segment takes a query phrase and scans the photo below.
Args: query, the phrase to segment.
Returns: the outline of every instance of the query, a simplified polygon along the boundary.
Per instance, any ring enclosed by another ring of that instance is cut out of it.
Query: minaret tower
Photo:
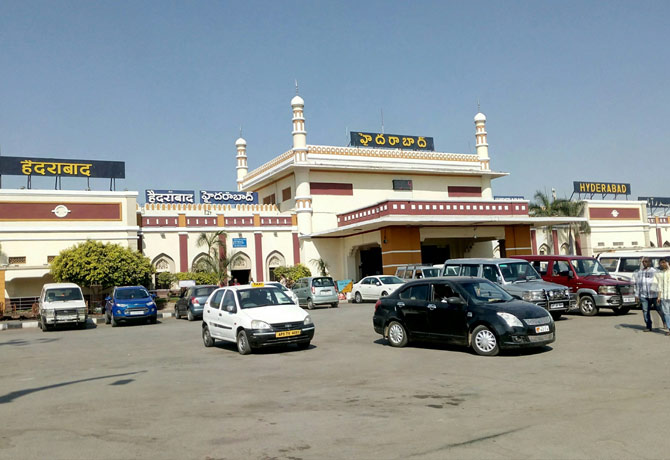
[[[238,190],[242,190],[242,183],[244,179],[248,172],[247,158],[246,151],[246,141],[241,137],[236,140],[237,157],[236,155],[237,163],[237,182]]]
[[[295,206],[298,222],[298,233],[305,235],[311,234],[312,230],[312,202],[310,186],[309,172],[309,168],[295,168]],[[306,134],[304,112],[304,101],[298,94],[298,86],[296,81],[296,96],[291,100],[291,104],[293,115],[293,131],[292,129],[294,161],[296,164],[305,163],[307,160],[307,153]]]
[[[490,160],[488,151],[487,134],[485,126],[486,124],[486,117],[483,113],[479,112],[474,116],[474,121],[476,129],[476,152],[481,163],[483,169],[488,170],[490,169],[489,162]]]

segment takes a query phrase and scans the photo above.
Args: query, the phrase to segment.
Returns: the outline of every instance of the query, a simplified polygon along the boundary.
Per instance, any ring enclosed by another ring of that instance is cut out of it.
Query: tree
[[[111,243],[103,243],[99,241],[90,240],[64,250],[51,262],[51,273],[56,282],[72,282],[81,286],[101,285],[103,289],[115,286],[136,285],[149,286],[154,269],[150,260],[139,252]]]
[[[228,270],[235,255],[233,253],[230,258],[226,256],[226,247],[221,237],[227,234],[222,231],[218,231],[208,233],[204,232],[200,233],[196,243],[198,247],[206,246],[207,250],[205,256],[201,258],[194,264],[192,268],[194,272],[210,273],[214,275],[217,283],[226,282],[228,278]]]
[[[283,276],[287,279],[289,287],[297,280],[301,278],[311,276],[311,272],[309,268],[304,265],[300,263],[290,267],[286,266],[275,267],[274,271],[275,277],[278,279]]]
[[[574,201],[562,198],[557,198],[553,193],[551,199],[543,192],[537,191],[534,196],[534,201],[529,204],[529,215],[536,217],[555,217],[559,216],[572,217],[582,217],[585,206],[585,201]],[[572,222],[568,224],[569,240],[569,252],[575,255],[575,236],[573,232],[577,235],[580,233],[590,233],[590,225],[586,222]],[[551,252],[553,252],[553,225],[547,225],[548,235],[548,240]]]
[[[562,215],[569,217],[583,217],[584,211],[586,204],[584,201],[559,200],[558,206]],[[590,234],[591,230],[589,223],[585,221],[583,222],[570,222],[568,227],[569,231],[569,250],[570,254],[576,254],[576,241],[575,237],[581,234]]]
[[[561,211],[555,195],[550,198],[543,191],[536,191],[534,197],[534,201],[529,204],[529,214],[534,217],[553,217],[561,215]],[[550,250],[553,254],[553,225],[550,224],[546,227],[548,232],[547,239],[549,243]]]
[[[320,276],[327,276],[329,267],[327,262],[324,259],[320,258],[318,259],[311,259],[310,262],[317,267],[318,270],[320,274]]]

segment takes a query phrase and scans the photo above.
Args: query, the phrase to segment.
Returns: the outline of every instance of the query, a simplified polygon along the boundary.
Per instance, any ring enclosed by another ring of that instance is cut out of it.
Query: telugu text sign
[[[378,133],[350,132],[351,146],[396,149],[421,150],[434,151],[433,137],[399,135]]]
[[[155,204],[153,203],[171,204],[175,203],[184,204],[191,204],[195,203],[195,192],[192,190],[146,190],[146,203]]]
[[[255,192],[243,192],[221,191],[200,190],[200,202],[204,204],[258,204],[258,194]]]

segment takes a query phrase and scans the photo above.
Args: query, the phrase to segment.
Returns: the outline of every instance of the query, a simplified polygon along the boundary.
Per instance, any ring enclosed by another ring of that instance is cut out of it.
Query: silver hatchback
[[[339,307],[339,297],[335,283],[331,277],[308,277],[299,279],[292,288],[292,290],[298,298],[299,304],[304,305],[309,309],[313,309],[317,305],[328,305],[334,308]]]

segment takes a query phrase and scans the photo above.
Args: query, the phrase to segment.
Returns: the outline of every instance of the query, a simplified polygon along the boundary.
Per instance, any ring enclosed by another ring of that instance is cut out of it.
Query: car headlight
[[[304,320],[304,325],[309,325],[313,324],[312,320],[310,315],[307,315]]]
[[[552,316],[550,315],[552,314],[548,314],[549,323],[552,324],[554,323],[554,320]]]
[[[509,313],[503,312],[497,312],[497,315],[503,319],[507,324],[508,326],[512,327],[516,326],[519,327],[523,327],[523,325],[521,321],[514,315]]]
[[[55,311],[50,309],[46,309],[48,310],[44,310],[45,316],[48,317],[54,317],[55,315]]]
[[[78,309],[78,314],[82,315],[85,314],[86,314],[86,309],[87,311],[86,307],[82,307]]]
[[[534,301],[544,300],[545,296],[544,291],[539,290],[541,291],[529,291],[523,292],[522,296],[522,300],[531,302]]]
[[[155,304],[154,303],[153,301],[148,301],[147,303],[146,301],[146,306],[151,307]]]
[[[267,323],[263,321],[257,320],[252,320],[251,323],[251,328],[254,329],[262,329],[260,330],[267,329],[271,329],[271,326]]]
[[[601,294],[616,294],[617,292],[616,286],[601,286],[598,288],[598,292]]]

